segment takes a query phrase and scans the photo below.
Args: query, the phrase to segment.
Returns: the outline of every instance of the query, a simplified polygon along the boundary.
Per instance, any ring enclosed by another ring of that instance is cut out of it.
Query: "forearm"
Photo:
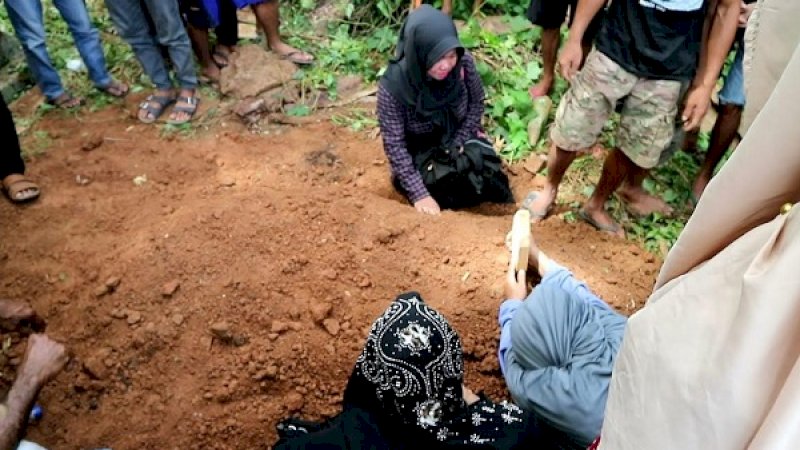
[[[29,413],[34,404],[36,396],[41,388],[41,384],[37,383],[29,377],[23,375],[14,383],[8,396],[6,416],[0,420],[0,450],[14,450],[21,439],[28,421]]]
[[[569,41],[580,44],[583,40],[585,32],[592,20],[596,15],[606,4],[606,0],[579,0],[574,19],[569,31]]]
[[[708,26],[708,20],[704,32],[706,38],[701,49],[701,58],[696,76],[693,84],[711,89],[715,84],[734,39],[738,25],[740,10],[738,2],[730,0],[718,0],[716,8],[710,4],[709,14],[713,16]]]
[[[511,350],[511,326],[512,320],[518,309],[522,304],[522,301],[518,300],[510,299],[502,303],[500,309],[498,317],[499,324],[501,328],[501,333],[498,348],[498,357],[501,371],[505,376],[506,370],[506,353]]]

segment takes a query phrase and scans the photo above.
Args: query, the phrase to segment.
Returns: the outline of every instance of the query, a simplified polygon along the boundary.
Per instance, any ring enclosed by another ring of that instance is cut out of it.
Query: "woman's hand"
[[[416,210],[422,213],[430,215],[439,215],[441,210],[438,204],[431,196],[427,196],[413,203]]]
[[[478,396],[472,391],[464,385],[462,383],[462,389],[463,397],[467,405],[471,405],[479,401],[480,397]]]
[[[524,300],[527,296],[526,270],[516,271],[514,265],[513,260],[507,272],[505,291],[505,299]]]

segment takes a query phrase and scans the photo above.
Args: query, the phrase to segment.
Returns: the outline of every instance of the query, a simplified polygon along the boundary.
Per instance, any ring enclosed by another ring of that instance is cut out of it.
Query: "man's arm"
[[[577,72],[581,64],[583,57],[583,53],[582,44],[585,32],[593,18],[606,5],[606,0],[579,0],[574,19],[570,28],[568,40],[563,49],[559,60],[562,76],[568,80]]]
[[[30,335],[24,361],[20,367],[17,377],[9,393],[7,403],[7,415],[0,420],[0,450],[13,450],[17,448],[27,424],[30,411],[39,392],[45,384],[61,370],[67,362],[68,358],[65,348],[45,335]]]
[[[696,129],[699,125],[708,109],[711,94],[724,62],[733,42],[738,26],[740,11],[740,0],[717,0],[717,8],[709,8],[709,12],[713,17],[707,39],[703,44],[701,50],[701,58],[682,116],[685,130]]]

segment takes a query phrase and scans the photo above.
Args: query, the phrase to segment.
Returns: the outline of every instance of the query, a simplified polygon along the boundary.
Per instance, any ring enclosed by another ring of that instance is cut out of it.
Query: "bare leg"
[[[608,200],[613,192],[617,189],[631,172],[636,169],[636,165],[618,149],[615,149],[610,152],[605,161],[600,179],[591,197],[584,206],[583,210],[584,214],[595,223],[597,227],[617,236],[624,237],[624,232],[621,227],[617,224],[605,210],[605,204]]]
[[[268,0],[252,7],[259,23],[265,31],[269,48],[276,53],[280,55],[288,58],[293,62],[300,64],[307,64],[313,61],[314,57],[309,54],[301,51],[283,42],[279,32],[279,27],[280,21],[278,0]]]
[[[187,28],[191,42],[201,68],[202,74],[213,81],[218,81],[220,76],[220,70],[212,57],[209,39],[209,34],[208,29],[203,28],[199,28],[189,25]]]
[[[443,12],[449,15],[452,15],[452,0],[443,0],[442,11]]]
[[[619,191],[620,196],[626,203],[629,210],[633,213],[639,216],[645,216],[657,212],[666,215],[673,214],[673,209],[659,197],[651,195],[644,190],[643,183],[649,171],[641,168],[634,164],[630,169],[626,178]]]
[[[720,106],[720,110],[712,132],[707,153],[696,179],[693,188],[693,194],[698,200],[713,176],[713,172],[732,143],[735,137],[740,124],[742,112],[742,106],[725,104]]]
[[[530,96],[534,98],[548,95],[552,87],[555,75],[555,67],[558,49],[560,41],[560,31],[557,27],[553,29],[543,29],[542,32],[540,47],[543,59],[543,71],[540,79],[538,83],[529,89]]]
[[[536,223],[542,220],[550,210],[557,197],[558,189],[565,173],[577,156],[577,152],[563,150],[554,145],[551,145],[547,163],[547,180],[541,193],[536,200],[529,206],[532,213],[532,222]]]
[[[67,353],[63,345],[56,342],[42,334],[35,334],[30,336],[23,363],[20,367],[17,377],[9,393],[7,403],[8,413],[0,422],[0,450],[12,450],[16,448],[24,431],[32,407],[38,394],[44,385],[62,369],[68,360]]]

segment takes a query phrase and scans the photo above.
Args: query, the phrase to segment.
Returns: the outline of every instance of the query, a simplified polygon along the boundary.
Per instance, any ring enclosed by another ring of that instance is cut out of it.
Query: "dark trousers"
[[[218,10],[219,18],[219,22],[215,28],[216,39],[218,44],[226,46],[235,46],[238,41],[238,20],[236,12],[236,7],[232,0],[217,0],[216,3]],[[212,28],[212,20],[209,13],[205,8],[203,0],[179,0],[182,13],[187,22],[193,27],[201,29],[208,29]]]
[[[24,174],[25,166],[21,156],[21,149],[11,113],[1,94],[0,97],[0,141],[2,141],[2,149],[0,149],[0,181],[11,174]]]
[[[217,43],[227,46],[235,46],[238,41],[238,20],[235,6],[231,0],[221,0],[219,3],[220,22],[215,31],[217,39]]]

